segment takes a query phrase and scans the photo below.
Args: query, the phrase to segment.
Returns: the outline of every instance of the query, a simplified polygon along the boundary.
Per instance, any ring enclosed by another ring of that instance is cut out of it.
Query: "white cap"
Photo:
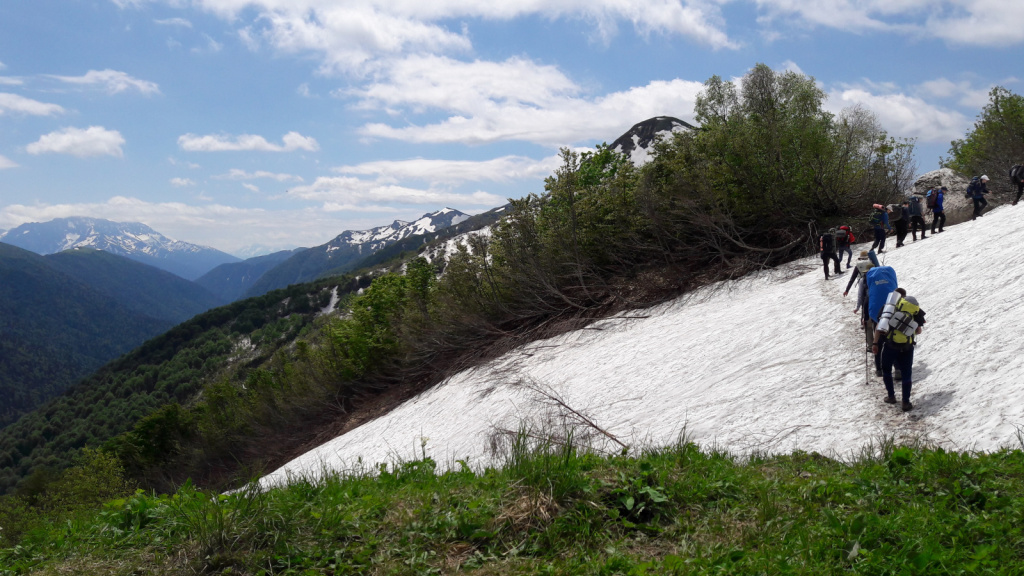
[[[989,177],[986,175],[982,175],[980,179],[983,180],[989,180]]]

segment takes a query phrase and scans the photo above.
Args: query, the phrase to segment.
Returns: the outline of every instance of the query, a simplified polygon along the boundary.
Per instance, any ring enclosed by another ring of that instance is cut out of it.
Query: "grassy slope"
[[[504,469],[435,475],[432,461],[408,462],[380,474],[333,478],[314,486],[303,482],[265,493],[207,494],[185,486],[172,496],[138,495],[108,504],[103,511],[37,528],[17,548],[0,550],[0,574],[453,574],[1011,574],[1024,572],[1024,452],[1017,450],[975,455],[887,445],[848,464],[806,452],[740,462],[726,454],[701,450],[693,444],[681,444],[635,457],[582,455],[569,450],[530,451],[513,447]]]

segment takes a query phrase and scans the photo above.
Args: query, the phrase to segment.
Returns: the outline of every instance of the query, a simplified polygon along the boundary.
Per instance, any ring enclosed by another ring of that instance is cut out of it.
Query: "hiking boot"
[[[884,403],[891,404],[895,404],[896,400],[894,396],[888,396],[883,399]]]
[[[903,401],[902,404],[902,411],[907,412],[913,409],[913,406],[911,402],[907,401]]]

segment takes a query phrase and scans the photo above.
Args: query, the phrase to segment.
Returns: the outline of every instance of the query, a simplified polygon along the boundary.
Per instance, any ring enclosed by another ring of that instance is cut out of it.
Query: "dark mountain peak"
[[[643,121],[636,124],[612,143],[610,147],[613,151],[623,154],[630,158],[633,163],[638,165],[646,163],[650,159],[649,148],[658,138],[679,131],[696,128],[694,126],[676,118],[668,116],[658,116]]]

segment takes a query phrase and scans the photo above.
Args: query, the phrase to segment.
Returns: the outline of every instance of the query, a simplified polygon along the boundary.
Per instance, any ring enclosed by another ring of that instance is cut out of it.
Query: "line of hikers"
[[[842,295],[847,297],[855,281],[860,278],[855,313],[860,313],[867,351],[873,354],[876,377],[882,377],[886,390],[885,403],[896,404],[894,378],[902,381],[901,407],[904,412],[914,409],[910,397],[912,388],[913,356],[916,339],[925,324],[925,313],[916,299],[899,286],[893,267],[881,265],[876,255],[884,252],[886,236],[895,227],[897,247],[902,247],[908,231],[916,242],[919,229],[922,241],[926,236],[925,209],[932,211],[931,234],[942,233],[946,220],[944,202],[949,189],[945,186],[937,186],[922,195],[915,194],[889,209],[880,204],[874,204],[869,222],[875,235],[870,249],[861,251],[854,270]],[[830,260],[834,267],[834,274],[842,274],[842,258],[845,253],[847,269],[851,268],[852,246],[856,240],[850,226],[841,226],[820,235],[819,244],[826,280],[829,276]],[[973,200],[974,207],[972,221],[982,215],[986,205],[988,175],[973,177],[965,191],[965,197]],[[1012,205],[1017,205],[1024,194],[1024,165],[1014,165],[1009,172],[1011,182],[1018,190]],[[890,213],[894,216],[890,226]]]

